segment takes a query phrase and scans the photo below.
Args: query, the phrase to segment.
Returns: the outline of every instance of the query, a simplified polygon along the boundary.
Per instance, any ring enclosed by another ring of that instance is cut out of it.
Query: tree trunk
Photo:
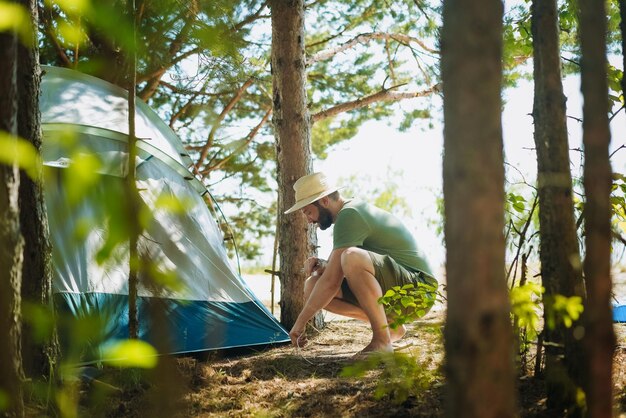
[[[544,300],[544,315],[546,319],[556,295],[584,297],[580,257],[575,229],[572,196],[572,183],[569,165],[569,154],[564,97],[561,78],[556,0],[546,1],[534,0],[532,4],[532,29],[534,53],[534,104],[533,113],[535,130],[534,137],[537,151],[540,236],[540,253],[542,284],[545,289]],[[578,322],[568,330],[563,323],[557,323],[554,329],[544,326],[546,359],[545,366],[548,403],[548,408],[560,415],[562,411],[575,406],[576,388],[582,386],[582,348],[580,342],[574,338],[574,332],[579,326]]]
[[[584,263],[585,280],[588,296],[584,317],[586,331],[584,340],[587,358],[586,398],[589,417],[612,417],[612,369],[615,340],[612,320],[611,299],[612,284],[610,275],[611,233],[610,219],[611,215],[610,197],[611,187],[611,170],[609,158],[610,133],[608,116],[609,106],[608,98],[606,44],[606,14],[603,0],[597,1],[585,1],[580,3],[581,65],[582,92],[584,97],[583,114],[583,141],[585,153],[584,174],[584,185],[586,197],[585,214],[585,237],[586,255]]]
[[[443,5],[442,74],[444,97],[444,142],[443,181],[445,208],[445,229],[448,307],[445,331],[446,369],[448,382],[447,417],[514,417],[516,404],[513,338],[505,273],[504,208],[504,179],[501,113],[502,2],[486,0],[447,0]]]
[[[295,200],[293,185],[298,178],[312,172],[311,150],[310,119],[307,107],[304,38],[304,0],[272,0],[270,4],[272,29],[272,49],[271,58],[273,82],[273,124],[276,138],[278,194],[278,211],[281,296],[281,322],[288,330],[294,324],[304,304],[303,287],[305,278],[303,268],[305,260],[316,252],[317,242],[315,232],[300,213],[284,215],[284,211],[294,204]]]
[[[8,165],[0,164],[0,396],[8,401],[7,409],[0,412],[1,416],[18,417],[24,416],[22,389],[23,376],[20,345],[21,335],[21,299],[20,294],[22,262],[24,243],[20,233],[18,201],[19,193],[19,172],[16,164]],[[17,42],[15,33],[0,33],[0,93],[0,134],[17,135]],[[7,149],[2,149],[1,152],[12,152]]]
[[[53,315],[52,292],[51,248],[49,238],[48,222],[42,186],[43,174],[40,169],[37,179],[32,179],[22,172],[20,176],[19,199],[21,231],[25,242],[21,292],[23,301],[43,306]],[[30,48],[21,44],[18,47],[18,83],[20,87],[18,97],[18,135],[29,142],[41,153],[41,139],[39,101],[41,74],[39,63],[38,49],[33,39],[34,47]],[[58,342],[54,331],[50,340],[43,343],[36,341],[30,328],[25,323],[22,335],[22,358],[26,375],[35,379],[47,379],[51,376],[59,351]],[[22,4],[31,12],[31,26],[36,34],[37,24],[37,4],[35,0],[22,0]]]
[[[620,31],[622,34],[622,70],[624,70],[622,73],[622,95],[626,96],[626,76],[624,75],[626,72],[626,0],[619,0],[619,14],[620,20],[619,25]],[[624,107],[624,112],[626,112],[626,107]]]

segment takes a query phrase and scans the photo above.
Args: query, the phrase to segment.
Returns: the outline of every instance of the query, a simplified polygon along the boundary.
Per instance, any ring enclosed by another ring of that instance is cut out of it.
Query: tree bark
[[[611,235],[611,206],[610,201],[611,183],[611,170],[609,156],[610,135],[608,113],[609,109],[607,80],[606,35],[607,28],[605,7],[602,0],[580,2],[581,71],[582,91],[584,97],[583,112],[583,141],[585,153],[584,172],[584,185],[586,197],[585,212],[585,233],[586,255],[584,262],[585,281],[588,297],[584,314],[585,332],[585,343],[587,366],[586,393],[588,417],[608,417],[612,415],[612,401],[613,397],[612,370],[615,339],[612,320],[611,299],[612,282],[610,273]]]
[[[623,74],[626,73],[626,0],[619,0],[619,15],[620,19],[619,26],[620,31],[622,34],[622,70],[624,70],[622,73],[622,78],[621,82],[622,86],[622,95],[626,98],[626,75]],[[624,107],[624,112],[626,112],[626,107]]]
[[[535,131],[534,138],[537,150],[540,235],[540,253],[542,284],[545,289],[544,300],[544,315],[547,320],[555,295],[584,297],[580,256],[575,229],[572,195],[572,182],[569,164],[569,153],[564,96],[561,78],[558,36],[558,20],[556,0],[545,1],[534,0],[531,7],[531,24],[534,53],[534,103],[533,114]],[[582,387],[582,373],[583,355],[580,340],[574,336],[580,325],[577,321],[571,328],[567,329],[563,323],[557,323],[554,330],[545,325],[545,367],[548,402],[548,408],[560,415],[565,409],[576,408],[576,387]]]
[[[22,394],[23,374],[21,356],[21,305],[20,288],[21,284],[24,242],[20,232],[18,203],[19,193],[19,172],[16,163],[10,165],[0,164],[0,392],[9,402],[6,410],[0,411],[0,415],[11,417],[24,417],[24,408]],[[13,32],[0,33],[0,97],[0,133],[16,136],[17,131],[17,38]],[[1,152],[13,151],[5,149]]]
[[[300,213],[284,215],[284,211],[294,204],[295,200],[293,185],[298,178],[312,172],[310,118],[307,106],[304,40],[304,0],[299,0],[270,0],[272,31],[272,41],[271,64],[273,80],[273,124],[276,140],[278,195],[278,211],[281,296],[281,323],[288,329],[293,326],[304,304],[303,287],[305,278],[303,268],[305,260],[316,252],[317,241],[315,232]]]
[[[445,209],[445,229],[448,307],[445,331],[446,371],[448,382],[447,417],[516,417],[515,373],[513,351],[513,336],[505,271],[504,209],[504,166],[501,122],[502,34],[502,2],[494,0],[448,0],[443,3],[442,74],[444,98],[444,141],[443,182]]]
[[[20,176],[19,199],[21,231],[25,241],[21,291],[23,300],[43,307],[53,315],[52,292],[51,246],[49,239],[48,223],[43,191],[43,173],[40,168],[37,179],[32,179],[22,171]],[[38,49],[33,38],[33,45],[29,47],[19,44],[18,49],[18,70],[17,75],[19,88],[18,101],[18,133],[20,137],[30,142],[39,153],[41,152],[42,136],[41,138],[39,101],[41,74],[39,63]],[[48,380],[53,373],[59,351],[56,333],[52,333],[50,339],[42,343],[36,340],[29,326],[25,323],[22,335],[22,351],[23,365],[26,375],[32,378]],[[21,3],[30,11],[32,31],[36,34],[37,24],[37,4],[35,0],[22,0]]]

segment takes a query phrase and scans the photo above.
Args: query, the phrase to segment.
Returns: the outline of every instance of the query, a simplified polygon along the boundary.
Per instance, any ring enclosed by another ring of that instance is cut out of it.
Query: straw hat
[[[306,175],[297,180],[293,186],[295,193],[295,197],[296,203],[284,213],[287,214],[294,212],[340,189],[339,188],[331,184],[323,173],[318,172],[308,175]]]

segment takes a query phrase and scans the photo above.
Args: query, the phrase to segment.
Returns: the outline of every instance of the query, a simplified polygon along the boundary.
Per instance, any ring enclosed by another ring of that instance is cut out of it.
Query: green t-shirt
[[[434,277],[425,257],[418,247],[414,238],[410,232],[400,220],[390,213],[365,202],[361,201],[349,200],[339,212],[335,221],[333,232],[333,248],[357,247],[383,255],[388,255],[401,265],[412,271],[419,271]]]

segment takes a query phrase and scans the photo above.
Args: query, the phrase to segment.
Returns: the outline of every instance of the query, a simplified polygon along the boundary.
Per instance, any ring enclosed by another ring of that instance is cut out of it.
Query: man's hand
[[[301,348],[307,344],[307,339],[305,333],[305,327],[301,327],[296,323],[289,333],[291,340],[293,346]]]
[[[315,257],[309,257],[305,262],[304,268],[304,272],[305,272],[307,276],[321,276],[323,273],[326,266],[326,261]]]

